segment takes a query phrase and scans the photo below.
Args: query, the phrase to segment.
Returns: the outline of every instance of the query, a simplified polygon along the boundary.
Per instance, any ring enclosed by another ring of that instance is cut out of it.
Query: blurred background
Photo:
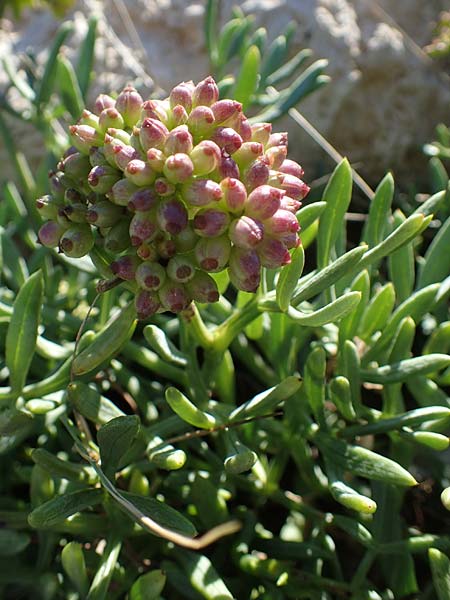
[[[252,15],[252,28],[266,27],[268,41],[274,40],[290,26],[291,38],[288,58],[304,48],[312,49],[311,60],[328,59],[324,72],[331,80],[295,106],[300,115],[286,114],[276,126],[289,132],[290,153],[305,166],[307,180],[312,181],[330,173],[335,164],[318,133],[340,154],[348,157],[355,168],[373,188],[387,170],[392,170],[401,189],[409,193],[419,191],[428,179],[428,158],[423,152],[423,146],[434,139],[436,125],[450,121],[450,17],[447,0],[251,0],[221,0],[218,4],[218,29],[232,17],[232,8],[238,6],[245,15]],[[99,92],[117,92],[129,81],[145,96],[154,95],[162,96],[178,82],[191,79],[197,82],[211,72],[204,32],[206,2],[179,0],[73,0],[31,2],[27,0],[2,0],[1,5],[0,56],[9,57],[10,67],[18,74],[32,61],[35,69],[43,68],[61,22],[73,20],[73,32],[64,40],[63,53],[73,61],[88,29],[89,18],[95,15],[98,19],[94,69],[95,75],[88,93],[88,107]],[[42,134],[24,122],[5,115],[17,144],[33,165],[42,156]],[[10,86],[10,77],[0,64],[0,91],[19,112],[23,98]],[[9,148],[0,140],[1,165],[8,165]],[[306,132],[304,118],[311,125]],[[3,173],[2,180],[12,175]]]

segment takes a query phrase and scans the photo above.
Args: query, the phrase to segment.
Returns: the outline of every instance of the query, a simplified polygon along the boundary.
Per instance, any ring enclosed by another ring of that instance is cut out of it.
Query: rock
[[[419,0],[378,0],[247,0],[239,4],[245,13],[255,13],[255,26],[265,25],[272,40],[291,21],[295,21],[294,50],[309,46],[314,52],[314,58],[326,57],[329,61],[327,72],[333,81],[298,106],[299,110],[341,154],[346,155],[373,185],[387,169],[393,169],[405,185],[426,165],[420,149],[422,144],[433,138],[435,124],[447,118],[450,96],[449,79],[420,49],[431,40],[433,21],[444,8],[445,0],[424,3]],[[98,91],[117,90],[129,81],[136,81],[144,95],[161,88],[167,90],[181,80],[200,80],[209,70],[202,30],[204,2],[177,0],[136,0],[126,3],[134,30],[129,24],[119,1],[78,0],[73,14],[76,32],[68,41],[67,55],[74,57],[87,28],[87,16],[94,11],[101,15],[97,53],[96,75],[91,91],[92,99]],[[28,12],[20,22],[2,28],[0,35],[0,53],[18,55],[31,46],[42,63],[58,25],[48,12]],[[307,167],[310,177],[331,164],[318,144],[288,117],[276,127],[289,130],[291,153]],[[222,0],[222,22],[230,13],[233,1]],[[27,151],[40,146],[26,138]],[[0,73],[0,86],[5,82]],[[21,129],[19,139],[25,135]]]

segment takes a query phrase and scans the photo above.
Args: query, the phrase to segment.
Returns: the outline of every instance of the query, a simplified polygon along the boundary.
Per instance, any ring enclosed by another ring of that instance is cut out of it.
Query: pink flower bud
[[[214,132],[210,138],[222,149],[229,154],[233,154],[241,147],[243,142],[241,136],[233,129],[229,127],[218,127]]]
[[[198,138],[209,134],[214,126],[215,120],[212,110],[206,106],[198,106],[193,109],[188,118],[187,124],[194,138]]]
[[[165,141],[163,149],[166,155],[178,153],[182,153],[189,154],[193,148],[193,142],[192,137],[186,125],[181,125],[176,127],[169,132]]]
[[[115,107],[121,114],[127,127],[132,127],[136,124],[140,117],[143,100],[139,93],[131,86],[126,86],[116,99]]]
[[[241,212],[247,199],[247,193],[244,184],[239,179],[228,177],[221,181],[220,186],[223,193],[223,199],[228,210],[233,213],[237,213]]]
[[[123,206],[127,206],[130,200],[132,195],[138,190],[137,186],[127,179],[121,179],[115,183],[109,193],[106,194],[110,201],[118,205]]]
[[[261,265],[259,257],[255,250],[247,249],[242,249],[234,246],[231,251],[228,271],[230,279],[233,284],[237,289],[248,292],[255,292],[259,286],[260,280],[260,273]]]
[[[142,104],[141,113],[141,120],[145,120],[147,118],[151,118],[160,121],[167,125],[168,120],[168,104],[163,101],[159,100],[147,100]]]
[[[186,285],[187,291],[194,301],[202,303],[210,303],[217,302],[220,297],[216,283],[212,277],[203,271],[196,270],[193,277]]]
[[[288,133],[286,132],[278,132],[270,135],[268,140],[266,144],[265,145],[266,149],[267,149],[274,146],[280,146],[282,145],[287,146],[288,144]]]
[[[167,275],[174,281],[181,283],[185,283],[192,279],[194,275],[195,269],[192,261],[185,256],[178,256],[176,255],[170,259],[167,265]]]
[[[212,77],[208,76],[207,78],[199,82],[195,87],[192,98],[192,106],[195,107],[201,105],[210,106],[218,101],[219,95],[219,91],[216,83]]]
[[[239,179],[240,175],[239,167],[232,157],[231,157],[226,154],[222,153],[220,161],[217,169],[220,179],[229,178]]]
[[[248,142],[252,141],[252,129],[249,120],[241,112],[239,122],[236,127],[236,130],[242,138],[244,142]]]
[[[134,212],[139,211],[147,211],[155,207],[157,203],[158,199],[154,191],[150,188],[140,188],[132,195],[128,204],[128,209]]]
[[[59,246],[61,251],[67,256],[74,258],[79,258],[86,255],[91,249],[94,243],[94,237],[90,225],[86,224],[73,224],[64,232],[60,239]]]
[[[251,126],[252,134],[251,141],[259,142],[265,146],[269,140],[272,130],[272,125],[269,123],[256,123]]]
[[[142,320],[147,318],[151,316],[157,312],[161,308],[161,304],[158,295],[155,293],[150,292],[146,290],[142,290],[137,293],[135,300],[135,305],[138,318]]]
[[[102,200],[90,206],[86,213],[86,221],[98,227],[112,227],[123,215],[123,209],[120,207],[113,204],[107,200]]]
[[[268,162],[265,157],[261,157],[250,164],[250,165],[245,172],[243,178],[245,184],[248,190],[253,190],[259,186],[266,184],[269,180],[270,172],[267,162]]]
[[[138,246],[145,242],[151,242],[157,235],[159,233],[154,211],[148,211],[144,212],[136,212],[132,218],[129,227],[129,233],[132,246]]]
[[[99,123],[98,128],[100,132],[106,132],[108,128],[124,128],[124,121],[119,111],[115,108],[106,108],[100,113],[99,118]]]
[[[146,118],[142,123],[139,133],[139,137],[142,148],[146,151],[151,148],[155,148],[162,149],[167,136],[169,132],[166,126],[160,121],[150,118]]]
[[[109,135],[110,134],[105,134],[104,140],[103,151],[106,160],[110,165],[114,167],[118,166],[116,163],[116,153],[114,149],[117,148],[117,152],[119,152],[119,148],[125,146],[125,144],[119,140]]]
[[[108,128],[107,132],[106,132],[105,136],[108,135],[112,137],[126,145],[129,145],[131,137],[130,134],[122,129],[112,128]]]
[[[220,200],[222,196],[222,189],[217,183],[212,180],[206,179],[194,179],[184,184],[181,189],[182,198],[186,201],[188,205],[195,206],[204,206]]]
[[[280,188],[285,191],[287,195],[296,200],[302,200],[308,193],[310,189],[308,185],[304,183],[301,179],[289,174],[278,173],[273,177],[271,177],[271,181],[273,181],[273,185]]]
[[[166,279],[166,271],[159,263],[146,261],[140,264],[136,270],[136,281],[141,288],[151,291],[156,291],[161,288]]]
[[[279,146],[274,146],[267,149],[265,155],[267,158],[272,169],[278,169],[281,165],[285,159],[287,155],[287,146],[281,145]]]
[[[96,99],[94,105],[94,110],[95,114],[99,115],[104,109],[111,108],[115,108],[115,100],[107,94],[100,94]]]
[[[217,167],[221,157],[221,152],[219,147],[212,140],[204,140],[194,147],[190,154],[194,167],[193,175],[206,175],[212,172]]]
[[[291,261],[291,257],[289,252],[280,240],[266,237],[258,248],[258,253],[262,266],[269,268],[277,268],[290,263]]]
[[[280,208],[287,210],[290,212],[294,214],[299,210],[302,204],[298,201],[290,197],[285,195],[286,196],[283,196],[280,202]]]
[[[162,172],[166,158],[165,154],[161,150],[154,148],[150,148],[147,152],[147,160],[151,168],[156,172]]]
[[[247,202],[245,206],[245,213],[258,219],[263,220],[270,218],[280,207],[280,202],[284,194],[281,190],[268,185],[261,185],[256,188],[249,194]]]
[[[174,107],[169,115],[169,122],[170,128],[178,126],[187,123],[188,119],[188,113],[184,107],[180,105]]]
[[[163,168],[163,173],[168,180],[173,183],[181,183],[190,178],[193,172],[193,163],[187,154],[182,153],[178,153],[168,157]]]
[[[157,222],[162,230],[173,235],[180,233],[187,225],[188,221],[188,215],[183,203],[175,199],[171,199],[167,200],[162,200],[157,209]]]
[[[60,239],[66,229],[58,223],[54,221],[48,221],[41,226],[38,233],[38,237],[41,244],[45,246],[50,248],[54,248],[59,245]]]
[[[135,159],[139,159],[139,154],[133,146],[129,145],[125,145],[122,143],[111,143],[113,153],[113,157],[115,161],[116,166],[124,172],[129,162]]]
[[[135,255],[128,254],[120,257],[116,260],[111,263],[110,267],[112,272],[118,277],[124,280],[133,280],[135,277],[136,271],[138,267],[141,263],[140,259]]]
[[[264,229],[262,223],[250,217],[244,215],[238,219],[235,220],[231,223],[228,234],[232,242],[237,246],[244,249],[251,249],[258,245],[264,239]]]
[[[154,185],[155,192],[160,196],[165,197],[174,195],[176,189],[175,185],[170,182],[164,177],[160,177],[155,180]]]
[[[238,150],[233,153],[233,158],[239,166],[240,170],[246,167],[264,153],[262,144],[255,142],[244,142]]]
[[[278,169],[281,172],[287,174],[292,175],[301,179],[304,174],[304,170],[298,163],[294,161],[286,158]]]
[[[167,280],[158,293],[159,298],[161,303],[165,309],[175,313],[177,313],[187,308],[190,304],[191,300],[183,284]]]
[[[277,238],[279,234],[292,233],[297,233],[300,228],[296,216],[287,210],[279,209],[267,220],[264,223],[265,231]]]
[[[216,237],[222,235],[227,230],[230,220],[228,213],[223,211],[211,208],[200,210],[195,216],[193,220],[193,226],[196,234],[202,237]]]
[[[197,243],[194,250],[194,254],[197,262],[202,269],[209,272],[219,272],[227,265],[230,254],[231,244],[227,236],[222,236],[215,238],[201,238]]]
[[[189,112],[192,106],[192,98],[195,87],[192,81],[187,82],[183,82],[174,87],[171,91],[169,97],[170,107],[172,108],[177,105],[181,105]]]
[[[102,136],[92,127],[88,125],[73,125],[69,127],[71,141],[76,148],[82,153],[88,155],[89,151],[92,146],[98,146],[102,145]]]
[[[216,124],[224,126],[232,127],[238,124],[240,119],[240,115],[242,112],[242,104],[233,100],[227,99],[219,100],[212,105],[211,107],[215,120]]]
[[[134,159],[129,162],[124,173],[128,179],[138,186],[144,186],[149,185],[154,182],[156,175],[149,165],[149,164],[139,159]]]
[[[115,169],[109,166],[96,166],[91,169],[88,176],[88,183],[92,190],[100,194],[104,194],[110,191],[114,184],[119,181],[121,174]]]

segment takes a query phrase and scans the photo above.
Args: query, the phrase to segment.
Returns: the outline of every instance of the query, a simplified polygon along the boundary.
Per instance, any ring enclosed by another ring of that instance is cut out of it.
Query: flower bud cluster
[[[39,231],[39,239],[44,246],[55,247],[68,256],[75,258],[88,254],[94,245],[101,245],[111,259],[110,268],[117,278],[137,282],[136,307],[141,319],[165,310],[180,312],[192,302],[217,302],[219,295],[214,278],[209,275],[227,269],[231,281],[237,289],[255,293],[260,283],[261,267],[276,268],[290,263],[290,250],[299,245],[297,211],[310,188],[302,181],[303,171],[299,164],[287,158],[287,133],[273,133],[270,123],[250,124],[239,102],[219,98],[218,87],[211,76],[199,83],[185,82],[175,86],[166,100],[144,100],[134,88],[126,87],[115,100],[104,93],[95,100],[94,112],[85,110],[77,124],[70,127],[72,145],[58,164],[58,172],[51,174],[51,194],[37,200],[37,207],[46,221]]]

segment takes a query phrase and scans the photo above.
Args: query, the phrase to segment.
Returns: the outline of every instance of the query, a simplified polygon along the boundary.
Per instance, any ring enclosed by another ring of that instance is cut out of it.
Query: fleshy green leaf
[[[114,473],[119,467],[121,458],[131,446],[138,434],[140,427],[140,421],[138,415],[131,415],[117,417],[109,421],[99,429],[97,436],[100,452],[102,468],[110,479],[113,477]]]

